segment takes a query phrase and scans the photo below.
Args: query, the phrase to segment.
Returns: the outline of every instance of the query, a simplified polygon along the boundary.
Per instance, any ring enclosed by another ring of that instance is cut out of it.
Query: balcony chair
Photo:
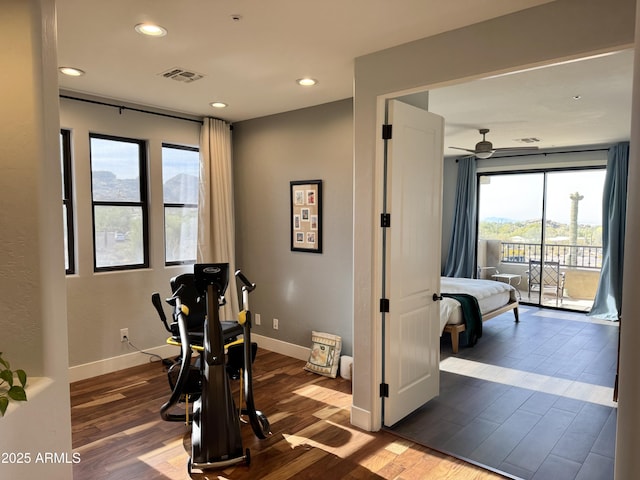
[[[529,260],[529,269],[527,270],[528,278],[528,289],[529,299],[531,299],[531,292],[540,292],[541,298],[546,294],[555,296],[556,302],[556,308],[563,300],[565,273],[560,271],[560,266],[559,262],[549,261],[542,262],[538,260]]]

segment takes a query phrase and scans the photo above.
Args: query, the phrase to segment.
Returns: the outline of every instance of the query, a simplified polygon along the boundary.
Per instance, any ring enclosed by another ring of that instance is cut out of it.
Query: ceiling
[[[135,0],[57,0],[59,65],[76,67],[87,72],[82,77],[59,76],[61,90],[93,95],[198,116],[213,116],[235,122],[348,98],[353,95],[353,65],[356,57],[549,2],[551,0],[404,0],[398,3],[387,0],[326,0],[312,4],[303,0]],[[491,128],[487,138],[497,147],[524,145],[516,139],[539,138],[539,148],[547,148],[608,143],[629,138],[631,110],[632,52],[623,53],[462,84],[432,91],[429,95],[429,110],[446,117],[445,146],[471,148],[481,139],[478,128]],[[134,32],[135,24],[154,22],[168,29],[167,36],[156,38],[146,37]],[[204,76],[190,83],[164,78],[161,73],[177,68]],[[295,80],[307,76],[319,80],[315,87],[300,87]],[[217,100],[229,105],[223,109],[214,109],[208,104]],[[445,148],[445,155],[465,153]]]

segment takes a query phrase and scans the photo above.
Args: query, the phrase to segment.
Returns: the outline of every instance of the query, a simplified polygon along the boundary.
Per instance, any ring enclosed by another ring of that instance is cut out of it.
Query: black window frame
[[[65,212],[64,227],[67,233],[67,249],[68,268],[65,268],[66,275],[75,274],[76,270],[75,257],[75,240],[73,192],[72,158],[71,147],[71,130],[67,129],[60,129],[61,141],[61,149],[62,179],[63,183],[62,187],[62,202]]]
[[[93,255],[94,272],[103,272],[133,270],[149,268],[150,264],[149,257],[149,212],[148,189],[148,144],[146,140],[110,135],[91,132],[89,136],[91,187],[92,215]],[[94,200],[93,184],[93,173],[91,147],[91,140],[95,138],[98,139],[130,143],[138,145],[139,157],[138,161],[139,175],[139,185],[140,199],[138,202],[130,201],[121,202],[113,201],[98,201]],[[96,206],[127,206],[140,207],[142,214],[142,234],[143,262],[138,264],[130,264],[116,265],[97,267],[96,243],[95,212]]]
[[[191,265],[196,263],[197,259],[172,261],[167,261],[166,254],[166,243],[167,239],[166,234],[166,208],[194,208],[199,209],[198,204],[174,203],[164,203],[164,191],[163,193],[163,216],[164,238],[164,254],[165,266],[186,265]],[[190,146],[181,145],[163,142],[162,144],[162,148],[170,148],[195,152],[199,152],[199,148]],[[164,177],[163,179],[163,185],[164,183]],[[164,161],[163,157],[162,161]]]

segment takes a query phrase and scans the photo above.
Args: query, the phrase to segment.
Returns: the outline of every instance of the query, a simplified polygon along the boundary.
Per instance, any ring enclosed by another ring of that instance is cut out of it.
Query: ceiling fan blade
[[[468,149],[459,147],[455,147],[451,146],[453,147],[449,147],[447,148],[462,150],[474,154],[476,153],[475,150]]]

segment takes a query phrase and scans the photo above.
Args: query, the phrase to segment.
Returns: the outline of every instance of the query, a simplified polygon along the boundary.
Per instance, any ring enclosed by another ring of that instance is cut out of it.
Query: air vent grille
[[[190,83],[200,79],[204,77],[204,75],[191,71],[181,68],[175,67],[160,73],[159,75],[163,77],[186,83]]]
[[[539,138],[533,137],[527,137],[529,138],[525,138],[515,139],[515,141],[523,143],[531,144],[532,143],[537,143],[541,141]]]

